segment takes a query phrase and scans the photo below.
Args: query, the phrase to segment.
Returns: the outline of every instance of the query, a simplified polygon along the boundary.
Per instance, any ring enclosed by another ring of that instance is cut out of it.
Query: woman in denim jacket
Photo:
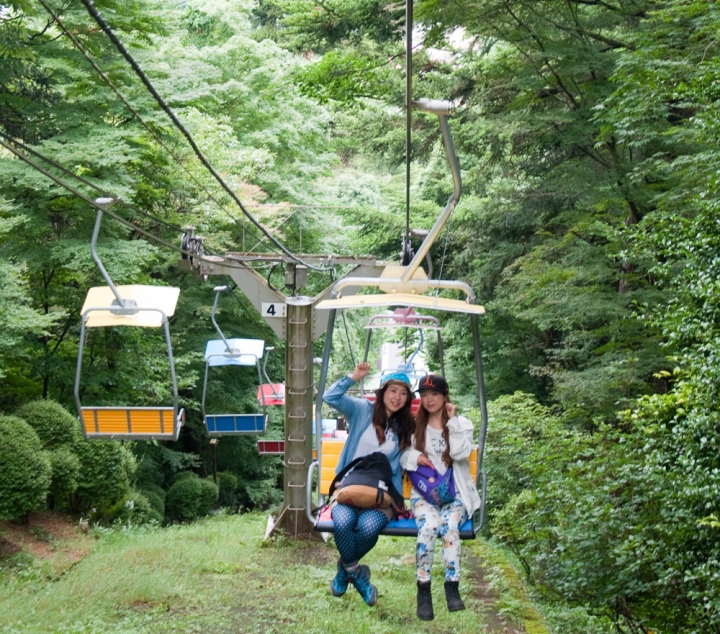
[[[397,491],[402,491],[402,476],[399,462],[401,451],[409,447],[414,424],[410,410],[413,394],[409,378],[401,372],[383,377],[380,388],[376,392],[376,400],[374,404],[365,399],[354,398],[346,395],[348,389],[367,376],[370,370],[370,363],[359,363],[350,374],[334,383],[323,395],[324,401],[342,413],[348,421],[349,432],[336,469],[336,474],[354,460],[379,451],[387,456],[393,472],[393,483]],[[379,534],[391,518],[384,511],[376,509],[358,509],[347,505],[336,503],[332,508],[335,541],[340,555],[336,574],[331,584],[331,593],[338,597],[345,593],[348,583],[352,583],[368,605],[373,607],[377,600],[377,589],[370,582],[370,571],[367,565],[359,565],[359,560],[372,549],[377,542]]]

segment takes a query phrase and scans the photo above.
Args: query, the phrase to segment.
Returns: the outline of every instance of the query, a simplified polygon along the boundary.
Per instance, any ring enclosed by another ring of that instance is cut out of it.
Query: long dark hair
[[[415,426],[415,422],[411,413],[411,407],[413,395],[409,388],[406,387],[407,397],[406,403],[403,407],[388,418],[384,403],[384,395],[390,384],[389,383],[375,391],[376,399],[374,405],[372,417],[372,424],[375,429],[378,442],[381,446],[386,440],[385,432],[388,427],[393,430],[397,437],[400,450],[406,450],[410,445],[413,432]]]
[[[425,455],[426,431],[429,420],[429,414],[425,407],[421,403],[415,419],[414,448]],[[445,441],[446,447],[442,455],[442,460],[449,469],[453,462],[450,456],[450,450],[449,433],[447,424],[449,420],[445,404],[449,399],[448,395],[444,395],[443,407],[441,411],[442,429],[442,436]]]

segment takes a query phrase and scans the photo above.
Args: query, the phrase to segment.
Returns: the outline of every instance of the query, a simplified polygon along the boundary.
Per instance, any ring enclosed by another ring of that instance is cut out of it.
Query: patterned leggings
[[[374,547],[378,540],[379,533],[389,521],[388,517],[381,511],[374,509],[358,509],[342,504],[334,504],[331,513],[334,524],[334,537],[342,562],[347,565],[357,562]]]
[[[441,537],[443,541],[443,561],[445,581],[460,581],[460,564],[461,552],[459,528],[467,519],[467,511],[459,497],[439,508],[422,498],[412,497],[411,502],[412,509],[418,529],[416,552],[416,579],[422,583],[430,581],[436,538]]]

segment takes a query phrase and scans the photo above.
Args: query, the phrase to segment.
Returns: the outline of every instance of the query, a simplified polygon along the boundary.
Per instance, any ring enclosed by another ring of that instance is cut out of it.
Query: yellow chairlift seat
[[[181,426],[184,422],[184,410],[179,409],[176,377],[168,324],[168,318],[174,314],[180,289],[171,287],[139,285],[125,285],[112,288],[108,286],[94,287],[89,290],[82,308],[81,337],[76,375],[75,398],[79,417],[85,438],[152,440],[177,440]],[[79,390],[86,328],[118,327],[164,328],[172,381],[173,405],[153,407],[121,406],[86,406],[81,404]],[[126,303],[122,308],[118,301],[118,295]]]

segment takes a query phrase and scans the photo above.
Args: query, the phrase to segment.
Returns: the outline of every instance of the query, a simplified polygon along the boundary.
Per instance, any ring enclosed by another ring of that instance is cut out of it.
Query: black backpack
[[[375,452],[366,456],[356,459],[351,462],[336,475],[330,486],[329,493],[340,503],[359,508],[379,508],[386,509],[392,506],[398,510],[404,510],[404,501],[402,496],[393,485],[393,475],[389,460],[386,455],[379,452]]]

